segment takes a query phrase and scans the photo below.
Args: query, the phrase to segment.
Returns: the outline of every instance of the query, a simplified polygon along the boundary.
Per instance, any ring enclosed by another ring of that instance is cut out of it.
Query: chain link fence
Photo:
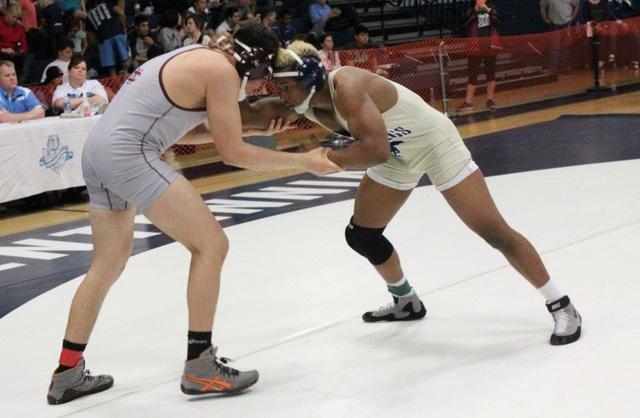
[[[463,103],[469,81],[474,79],[477,87],[475,101],[480,104],[484,103],[489,68],[494,57],[496,89],[493,99],[499,108],[512,106],[580,93],[596,88],[614,89],[627,84],[640,83],[640,17],[621,21],[602,22],[595,28],[584,25],[578,25],[552,32],[502,37],[429,39],[374,49],[340,51],[341,61],[376,72],[407,87],[418,94],[433,107],[448,114],[456,113],[456,109]],[[175,145],[172,151],[179,166],[187,167],[219,160],[213,144],[199,145]],[[304,120],[297,123],[297,128],[277,134],[277,149],[296,148],[310,142],[311,135],[322,136],[326,131],[311,122]],[[99,79],[111,94],[115,94],[126,79],[126,75]],[[34,86],[33,90],[44,104],[50,104],[54,86]],[[481,65],[470,65],[474,60]],[[272,84],[270,91],[277,94]],[[475,109],[484,110],[482,104]]]

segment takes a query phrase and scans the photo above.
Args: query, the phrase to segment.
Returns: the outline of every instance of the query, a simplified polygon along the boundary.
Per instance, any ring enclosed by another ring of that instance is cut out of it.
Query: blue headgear
[[[295,77],[299,86],[309,93],[305,101],[294,109],[297,113],[302,114],[308,109],[311,99],[316,92],[323,88],[326,78],[326,71],[320,60],[314,57],[310,56],[302,58],[293,51],[287,48],[288,53],[292,55],[296,62],[295,66],[292,70],[283,72],[275,72],[272,77],[276,78]]]
[[[294,51],[288,49],[287,51],[292,55],[296,62],[295,66],[291,71],[281,72],[277,72],[272,76],[281,78],[288,77],[296,77],[299,84],[304,90],[309,91],[314,87],[316,91],[319,91],[323,86],[326,79],[326,72],[320,60],[314,57],[310,56],[302,58],[297,55]]]

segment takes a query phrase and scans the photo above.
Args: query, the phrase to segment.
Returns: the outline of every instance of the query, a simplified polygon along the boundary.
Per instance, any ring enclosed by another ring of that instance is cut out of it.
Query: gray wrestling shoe
[[[181,389],[184,394],[195,395],[215,393],[231,393],[238,392],[247,388],[257,382],[259,375],[256,370],[252,370],[243,372],[230,367],[226,366],[227,359],[216,357],[217,347],[211,347],[202,353],[198,358],[186,361],[184,371],[181,382]]]
[[[393,303],[390,303],[379,308],[377,310],[365,312],[361,318],[366,322],[393,321],[400,321],[417,320],[423,318],[426,314],[426,309],[418,296],[415,292],[406,296],[393,296]]]
[[[571,302],[568,296],[565,296],[560,299],[552,303],[546,304],[547,308],[552,315],[555,323],[554,331],[550,338],[550,345],[565,345],[576,341],[580,338],[581,332],[581,317]]]
[[[85,362],[83,358],[75,367],[62,372],[53,374],[47,398],[48,403],[54,405],[65,403],[77,398],[109,389],[115,383],[111,375],[104,375],[92,376],[89,370],[85,370]]]

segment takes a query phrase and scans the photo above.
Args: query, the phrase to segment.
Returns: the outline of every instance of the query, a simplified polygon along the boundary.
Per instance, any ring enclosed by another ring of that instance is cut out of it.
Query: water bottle
[[[71,107],[70,98],[67,96],[65,96],[63,104],[63,113],[70,113],[71,111]]]

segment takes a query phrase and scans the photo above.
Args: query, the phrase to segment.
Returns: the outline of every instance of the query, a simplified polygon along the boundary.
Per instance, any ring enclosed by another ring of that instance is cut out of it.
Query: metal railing
[[[386,6],[392,6],[406,11],[410,11],[415,18],[415,25],[412,29],[420,36],[424,35],[425,31],[432,30],[437,30],[441,38],[445,31],[460,35],[463,31],[463,25],[468,9],[473,5],[473,0],[369,0],[363,6],[364,10],[367,14],[370,9],[378,8],[380,16],[380,27],[383,40],[387,41],[389,37],[386,26],[391,21],[390,17],[396,12],[389,13],[389,8],[385,10]]]

